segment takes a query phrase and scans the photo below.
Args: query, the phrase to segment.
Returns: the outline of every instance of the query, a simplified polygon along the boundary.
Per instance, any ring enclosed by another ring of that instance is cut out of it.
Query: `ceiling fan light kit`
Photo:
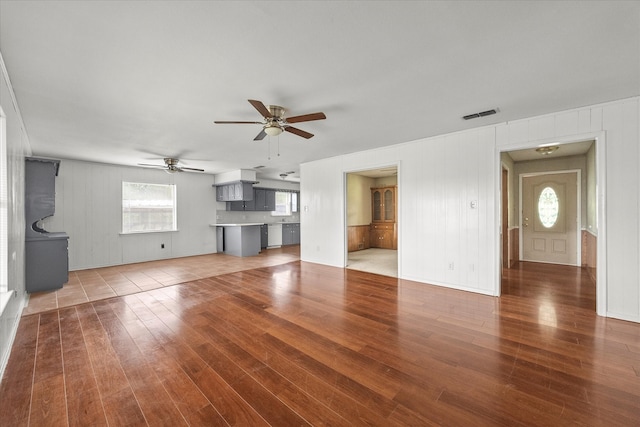
[[[177,172],[190,171],[204,172],[203,169],[194,168],[182,167],[178,165],[180,159],[174,158],[164,158],[164,166],[161,165],[145,164],[140,163],[137,165],[149,167],[160,168],[164,169],[168,174],[172,174]]]
[[[269,125],[264,128],[264,132],[269,136],[274,137],[280,135],[283,131],[279,126],[275,125]]]
[[[269,105],[267,108],[261,101],[255,100],[247,100],[263,117],[263,121],[259,122],[251,121],[213,121],[217,124],[257,124],[262,125],[262,129],[253,140],[262,140],[266,136],[277,136],[285,131],[307,139],[311,139],[314,135],[303,130],[291,126],[291,123],[295,123],[327,119],[323,112],[319,112],[285,118],[286,109],[276,105]]]

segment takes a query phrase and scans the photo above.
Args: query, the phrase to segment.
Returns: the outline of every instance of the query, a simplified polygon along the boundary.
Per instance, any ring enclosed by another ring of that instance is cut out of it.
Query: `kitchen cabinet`
[[[274,189],[256,188],[254,196],[255,204],[255,211],[268,211],[270,212],[275,210],[275,196],[276,190]]]
[[[216,189],[216,201],[220,202],[241,201],[252,201],[254,196],[253,189],[253,183],[251,182],[241,181],[237,182],[218,185],[213,184]]]
[[[229,211],[255,211],[255,200],[251,200],[247,201],[235,201],[227,202],[227,205],[226,210]]]
[[[282,225],[282,245],[295,245],[300,244],[300,223],[286,223]]]
[[[266,224],[262,224],[261,227],[261,249],[264,249],[268,247],[268,225]]]
[[[210,226],[215,226],[217,231],[217,238],[222,237],[222,249],[225,254],[237,256],[241,257],[258,255],[260,251],[261,241],[261,223],[241,223],[239,224],[213,224]],[[217,246],[220,247],[220,241],[218,240]],[[219,231],[222,230],[221,237]]]
[[[226,211],[266,211],[270,212],[275,210],[275,196],[276,190],[260,188],[256,188],[252,190],[254,194],[251,200],[245,200],[227,201]]]

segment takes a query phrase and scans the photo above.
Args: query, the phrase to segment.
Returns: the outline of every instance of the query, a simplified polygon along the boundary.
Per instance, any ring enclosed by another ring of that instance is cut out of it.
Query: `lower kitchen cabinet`
[[[300,244],[300,223],[289,223],[282,225],[282,245],[295,245]]]
[[[264,249],[268,247],[268,225],[264,223],[261,227],[261,249]]]

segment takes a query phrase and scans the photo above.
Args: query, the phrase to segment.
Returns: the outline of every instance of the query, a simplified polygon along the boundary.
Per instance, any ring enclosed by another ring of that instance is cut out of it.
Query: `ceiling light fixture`
[[[549,155],[556,151],[559,147],[557,146],[546,146],[542,147],[538,147],[535,151],[542,155]]]
[[[275,125],[269,125],[264,127],[264,132],[268,135],[274,137],[279,135],[284,131],[279,126]]]

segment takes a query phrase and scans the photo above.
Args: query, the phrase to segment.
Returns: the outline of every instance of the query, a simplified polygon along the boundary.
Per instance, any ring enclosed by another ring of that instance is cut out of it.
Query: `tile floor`
[[[75,271],[69,272],[69,280],[61,289],[54,291],[31,293],[22,316],[98,300],[125,295],[219,275],[250,269],[287,263],[300,259],[300,247],[296,245],[265,250],[255,257],[237,257],[220,253],[131,264]]]

